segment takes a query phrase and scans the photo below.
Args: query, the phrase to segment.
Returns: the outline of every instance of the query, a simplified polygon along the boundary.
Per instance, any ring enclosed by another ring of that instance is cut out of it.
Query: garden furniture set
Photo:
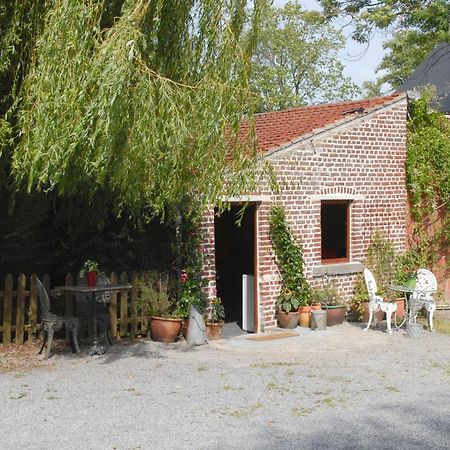
[[[406,323],[409,324],[416,324],[418,313],[424,307],[426,311],[429,330],[433,332],[433,316],[436,309],[436,303],[433,297],[437,289],[437,282],[436,278],[432,272],[426,269],[418,269],[415,275],[415,286],[413,287],[406,285],[393,285],[389,287],[393,290],[404,293],[405,310],[405,314],[403,319],[399,325],[396,319],[397,305],[394,301],[390,301],[382,298],[377,292],[377,285],[374,277],[370,269],[364,268],[364,277],[369,295],[369,321],[364,331],[368,330],[371,324],[374,312],[380,310],[386,313],[387,329],[387,333],[392,333],[391,326],[391,322],[392,314],[394,314],[394,322],[397,330]]]
[[[42,329],[45,334],[40,352],[41,354],[46,343],[47,345],[45,359],[47,359],[50,355],[54,332],[61,330],[64,326],[66,330],[66,338],[72,336],[72,343],[74,352],[79,353],[78,335],[81,329],[87,328],[89,336],[92,337],[92,345],[89,350],[90,355],[102,354],[105,353],[105,347],[99,344],[99,329],[100,327],[106,342],[111,346],[112,342],[109,332],[110,325],[109,318],[109,312],[107,312],[106,307],[111,301],[111,292],[126,289],[131,289],[132,285],[112,285],[106,277],[100,276],[96,285],[92,287],[87,286],[85,281],[79,280],[79,285],[62,286],[57,288],[58,291],[71,293],[76,295],[77,307],[79,314],[77,317],[66,317],[57,315],[51,312],[51,307],[49,297],[45,288],[39,279],[36,279],[40,304],[42,320]],[[103,305],[103,311],[98,312],[97,308],[99,303]]]

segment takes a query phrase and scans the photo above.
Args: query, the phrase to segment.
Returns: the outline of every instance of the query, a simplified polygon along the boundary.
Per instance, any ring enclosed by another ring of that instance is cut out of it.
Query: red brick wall
[[[366,255],[366,250],[375,231],[380,231],[395,244],[397,250],[402,251],[405,245],[406,188],[405,182],[406,134],[406,98],[384,107],[377,111],[316,135],[310,139],[269,155],[268,160],[272,164],[282,188],[280,194],[275,194],[266,186],[261,188],[260,194],[270,196],[272,201],[260,203],[257,210],[258,230],[257,268],[259,306],[264,315],[259,319],[262,328],[276,326],[275,313],[275,304],[280,288],[280,279],[269,237],[268,215],[272,204],[281,203],[286,209],[288,222],[304,247],[305,266],[308,279],[314,284],[313,268],[321,265],[320,243],[320,197],[326,195],[342,196],[354,199],[351,204],[351,261],[362,261]],[[214,261],[214,223],[211,212],[204,220],[205,243],[204,247],[205,263],[205,274],[209,282],[209,295],[215,292]],[[350,297],[357,274],[335,276],[342,295]]]

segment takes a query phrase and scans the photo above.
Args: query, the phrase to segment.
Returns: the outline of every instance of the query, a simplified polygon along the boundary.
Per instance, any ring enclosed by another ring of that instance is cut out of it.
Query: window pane
[[[321,209],[321,227],[322,245],[321,249],[322,259],[344,259],[348,258],[348,251],[347,247],[348,237],[348,202],[334,202],[330,203],[326,202],[322,202]]]

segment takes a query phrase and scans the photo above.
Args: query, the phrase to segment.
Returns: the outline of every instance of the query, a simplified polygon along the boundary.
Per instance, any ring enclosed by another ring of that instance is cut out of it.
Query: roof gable
[[[419,89],[429,85],[436,87],[437,100],[431,104],[437,109],[444,112],[450,112],[450,44],[445,42],[435,47],[426,58],[415,70],[399,88],[397,92],[405,92],[409,90]]]
[[[398,94],[388,96],[354,101],[293,108],[281,111],[258,114],[255,115],[255,126],[258,145],[259,150],[263,152],[284,146],[299,138],[319,131],[325,127],[340,121],[349,117],[359,117],[364,114],[375,108],[390,102],[398,97]],[[246,135],[248,131],[248,123],[243,123],[241,129],[241,135]]]

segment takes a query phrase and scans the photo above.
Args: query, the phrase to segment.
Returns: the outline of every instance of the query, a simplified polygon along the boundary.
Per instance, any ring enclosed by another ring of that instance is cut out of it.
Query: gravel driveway
[[[182,343],[167,345],[145,340],[118,343],[104,356],[77,356],[67,352],[57,352],[47,363],[32,354],[29,362],[37,367],[0,373],[0,448],[5,449],[358,449],[450,449],[450,335],[426,333],[422,340],[410,339],[403,330],[389,335],[380,330],[372,330],[365,334],[357,324],[344,323],[324,331],[298,330],[298,337],[260,342],[251,341],[242,336],[213,342],[205,346],[191,348]]]

